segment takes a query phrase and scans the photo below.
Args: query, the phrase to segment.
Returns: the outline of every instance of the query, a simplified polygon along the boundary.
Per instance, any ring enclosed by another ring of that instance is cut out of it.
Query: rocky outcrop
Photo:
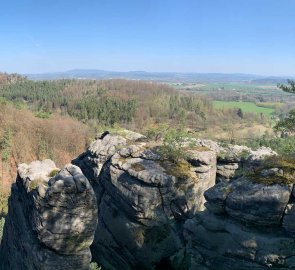
[[[244,223],[260,226],[273,226],[280,225],[283,214],[291,196],[292,186],[288,185],[268,185],[257,183],[253,183],[253,181],[244,177],[227,184],[219,183],[204,193],[207,200],[207,207],[214,213],[219,214],[223,214],[225,213],[234,218]]]
[[[268,147],[261,147],[255,151],[246,146],[234,145],[229,145],[226,147],[218,147],[220,148],[215,147],[217,154],[217,169],[216,182],[227,182],[233,179],[237,179],[244,174],[245,170],[250,170],[254,167],[258,165],[260,161],[267,157],[276,155],[278,154]]]
[[[108,269],[152,269],[164,258],[168,258],[183,246],[181,232],[178,227],[187,219],[191,218],[199,211],[204,209],[204,192],[215,184],[216,166],[216,153],[209,149],[189,150],[189,159],[177,163],[162,159],[155,145],[139,141],[131,141],[119,136],[108,134],[94,142],[86,152],[72,162],[79,166],[93,184],[98,200],[99,220],[94,242],[92,246],[92,252],[94,259]]]
[[[51,269],[83,269],[88,270],[91,259],[91,255],[89,247],[93,240],[95,230],[97,226],[97,215],[96,198],[93,190],[88,181],[77,166],[69,164],[63,170],[58,170],[53,162],[49,160],[45,160],[41,162],[37,161],[33,162],[29,165],[23,164],[19,165],[16,183],[12,187],[11,196],[9,200],[9,212],[5,224],[0,254],[0,268],[5,270],[12,269],[30,269],[34,270]]]
[[[187,244],[185,248],[187,261],[189,257],[190,263],[186,269],[242,269],[294,269],[295,265],[295,247],[294,228],[295,220],[293,202],[295,198],[292,193],[293,188],[293,184],[285,183],[278,184],[261,181],[261,178],[253,178],[244,176],[236,180],[229,182],[220,182],[205,192],[207,210],[202,212],[197,213],[195,217],[186,221],[184,227],[184,235]]]
[[[225,147],[209,140],[189,140],[183,144],[183,148],[179,153],[184,156],[175,160],[163,156],[161,142],[152,142],[140,134],[124,131],[119,136],[106,132],[97,137],[87,150],[63,169],[56,171],[53,161],[34,162],[29,165],[19,165],[17,183],[13,186],[0,254],[0,269],[88,269],[91,257],[106,270],[121,269],[131,270],[136,269],[226,270],[231,269],[239,270],[254,269],[295,269],[295,193],[294,189],[295,175],[294,160],[267,159],[268,164],[264,164],[263,159],[277,154],[268,148],[261,148],[255,151],[243,146],[231,145]]]

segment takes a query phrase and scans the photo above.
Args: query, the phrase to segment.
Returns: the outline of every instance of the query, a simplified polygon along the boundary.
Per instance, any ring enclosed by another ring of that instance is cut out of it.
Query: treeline
[[[49,113],[58,112],[63,115],[67,114],[80,120],[98,120],[101,124],[112,125],[116,123],[121,124],[126,124],[136,121],[152,119],[156,121],[160,121],[164,119],[183,120],[189,115],[204,117],[202,110],[209,105],[205,101],[194,95],[181,94],[165,85],[153,83],[123,80],[89,81],[69,80],[47,81],[39,81],[21,80],[11,84],[5,84],[0,86],[0,96],[17,104],[22,103],[28,106],[35,111],[41,111]]]
[[[124,80],[120,79],[116,80],[67,80],[45,81],[32,81],[24,79],[18,79],[13,82],[0,85],[0,97],[10,101],[20,107],[26,106],[35,111],[36,115],[42,118],[48,117],[53,113],[63,115],[68,115],[92,126],[112,126],[116,124],[128,128],[143,132],[148,126],[161,123],[165,123],[175,126],[180,126],[196,130],[203,130],[214,126],[218,126],[244,122],[258,122],[263,120],[260,116],[253,114],[243,114],[243,118],[236,110],[226,110],[222,111],[213,109],[211,102],[206,99],[195,94],[180,92],[167,85],[153,82]]]

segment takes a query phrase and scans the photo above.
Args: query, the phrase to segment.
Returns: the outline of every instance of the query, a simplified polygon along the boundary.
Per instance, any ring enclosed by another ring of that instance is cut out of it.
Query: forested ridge
[[[229,110],[221,112],[213,109],[211,102],[204,98],[197,95],[180,92],[166,85],[152,82],[121,80],[67,80],[45,81],[33,81],[21,78],[11,82],[0,85],[0,96],[6,100],[10,101],[19,106],[25,106],[37,113],[41,117],[47,117],[52,113],[58,113],[61,115],[68,115],[81,121],[99,125],[112,126],[116,124],[126,127],[136,129],[141,131],[149,125],[160,123],[168,123],[177,126],[182,126],[194,129],[201,129],[222,123],[241,121],[241,114],[233,110]],[[259,121],[258,115],[248,115],[242,114],[243,120]]]
[[[115,80],[66,80],[44,81],[32,81],[16,74],[0,74],[0,102],[1,108],[0,147],[2,170],[7,172],[4,165],[10,163],[27,162],[32,159],[52,158],[62,165],[84,147],[87,141],[94,137],[95,133],[103,129],[122,127],[146,134],[151,134],[161,130],[163,126],[190,131],[197,135],[202,131],[213,136],[222,132],[212,130],[218,128],[232,139],[235,131],[233,125],[239,123],[250,125],[264,121],[263,116],[249,113],[244,113],[238,110],[217,110],[213,108],[212,103],[205,98],[191,93],[180,92],[165,84],[143,81],[135,81],[119,79]],[[14,170],[9,175],[13,174]]]
[[[38,159],[42,160],[48,158],[55,160],[58,167],[62,167],[73,158],[83,151],[96,134],[104,130],[119,131],[124,128],[139,132],[153,139],[163,138],[165,144],[170,146],[168,154],[178,153],[177,148],[170,150],[175,146],[174,142],[176,137],[191,136],[198,138],[224,138],[232,143],[237,143],[238,136],[245,136],[236,132],[246,130],[248,138],[259,145],[281,145],[276,141],[257,141],[253,138],[260,135],[258,131],[270,124],[270,119],[261,114],[249,113],[244,112],[239,109],[214,109],[211,101],[201,96],[176,90],[167,85],[153,82],[122,80],[67,80],[45,81],[32,81],[15,74],[0,74],[0,188],[0,217],[7,212],[7,199],[11,183],[15,177],[17,164]],[[288,144],[285,148],[290,149]]]

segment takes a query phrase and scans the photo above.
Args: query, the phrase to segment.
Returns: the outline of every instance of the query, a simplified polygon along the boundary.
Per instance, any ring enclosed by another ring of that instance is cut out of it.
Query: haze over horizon
[[[141,70],[149,72],[216,73],[241,73],[271,76],[295,76],[295,21],[293,17],[295,2],[290,0],[277,1],[273,0],[222,0],[218,1],[208,0],[181,0],[146,1],[128,0],[124,1],[106,0],[97,1],[91,0],[80,1],[76,0],[53,1],[21,0],[13,0],[2,3],[0,13],[1,34],[0,51],[0,71],[24,73],[42,73],[63,71],[75,69],[96,69],[118,71],[128,71]]]

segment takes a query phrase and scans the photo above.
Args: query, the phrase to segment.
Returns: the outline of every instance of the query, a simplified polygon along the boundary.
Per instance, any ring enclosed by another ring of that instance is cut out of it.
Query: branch
[[[289,85],[280,84],[276,85],[279,86],[277,87],[284,91],[290,93],[294,93],[295,95],[295,82],[291,80],[289,80],[287,81]]]

